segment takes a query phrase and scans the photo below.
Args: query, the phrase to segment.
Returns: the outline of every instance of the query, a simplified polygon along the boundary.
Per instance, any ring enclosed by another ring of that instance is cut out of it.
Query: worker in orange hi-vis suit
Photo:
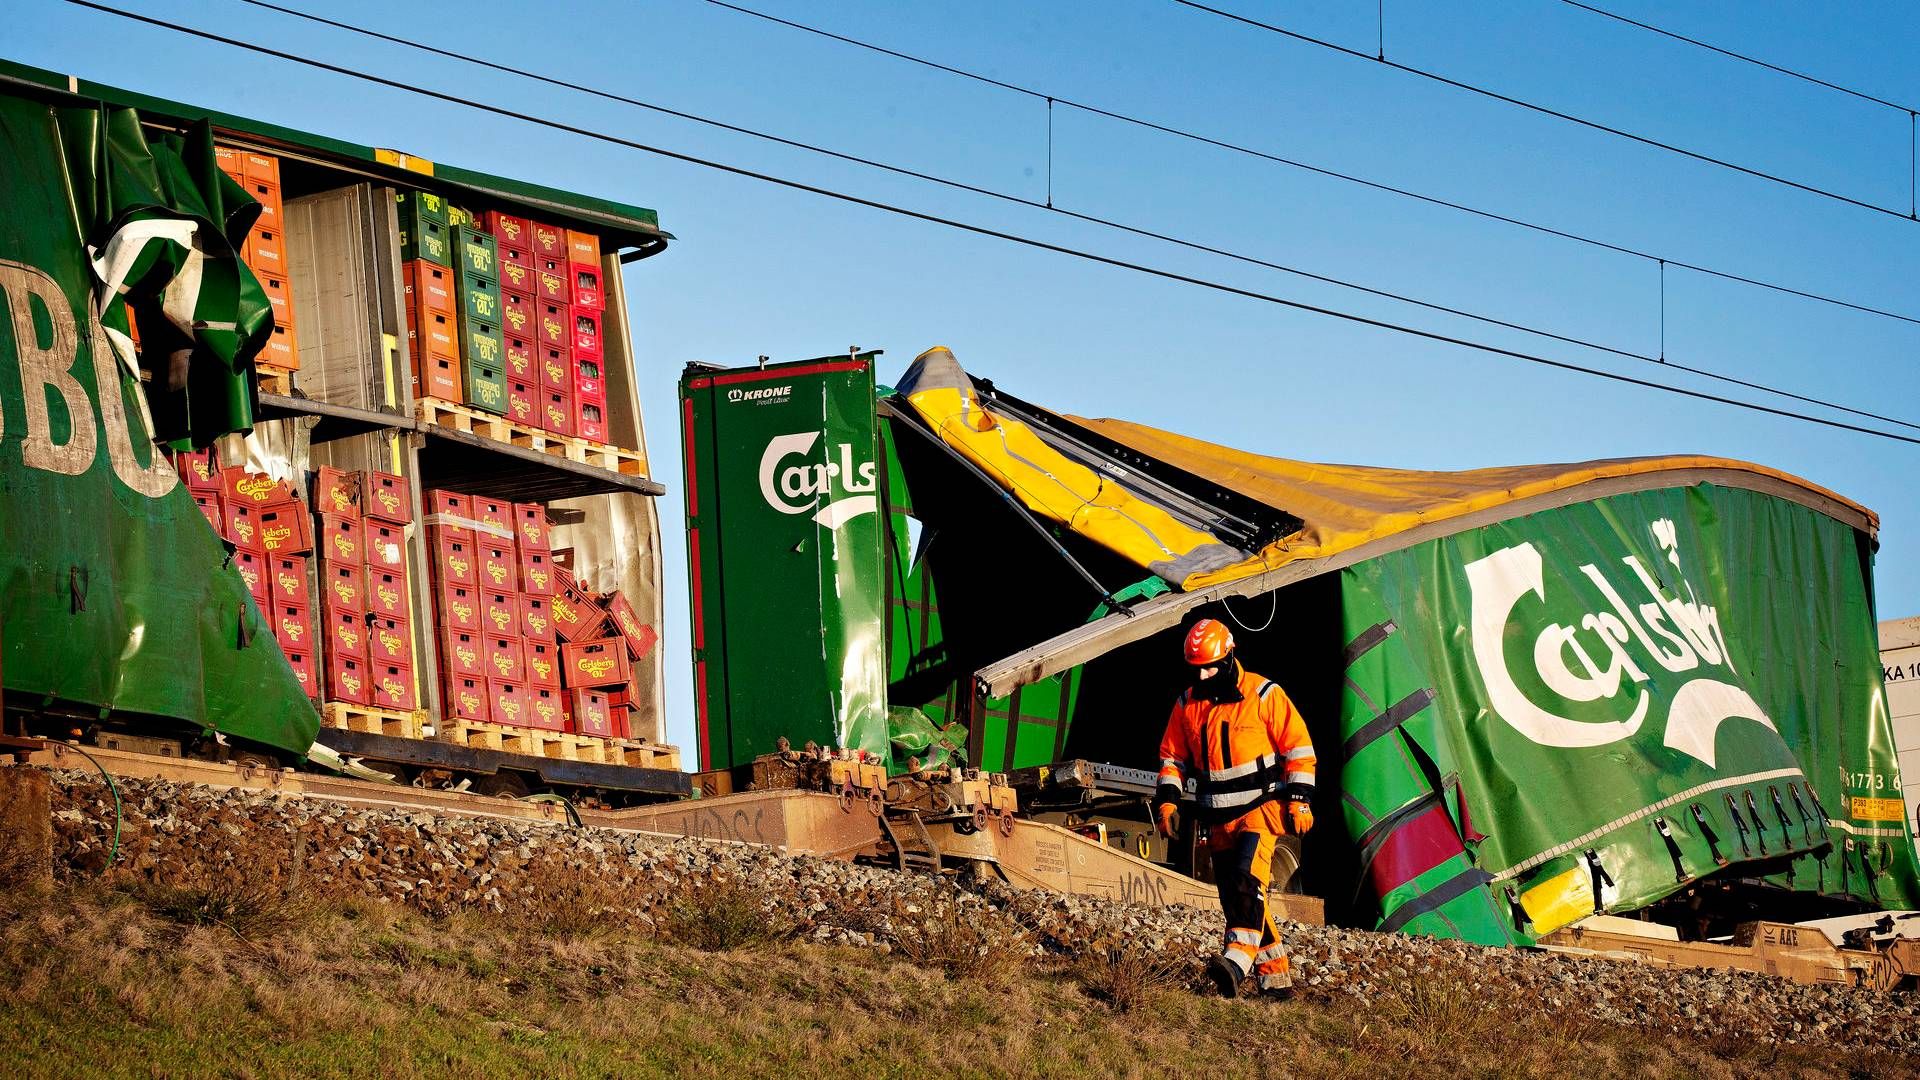
[[[1223,996],[1236,997],[1243,980],[1256,973],[1261,991],[1283,998],[1292,995],[1288,956],[1266,907],[1276,841],[1285,832],[1304,835],[1311,827],[1315,758],[1304,721],[1279,685],[1243,669],[1236,659],[1231,631],[1218,620],[1202,619],[1193,626],[1184,638],[1184,656],[1194,673],[1195,683],[1176,700],[1161,745],[1161,766],[1154,804],[1157,827],[1168,838],[1177,834],[1177,808],[1186,779],[1194,779],[1201,821],[1208,826],[1208,848],[1227,926],[1224,951],[1209,964],[1209,975]]]

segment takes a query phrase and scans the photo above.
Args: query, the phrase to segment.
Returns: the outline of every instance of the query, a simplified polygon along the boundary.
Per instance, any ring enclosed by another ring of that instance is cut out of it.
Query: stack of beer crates
[[[287,276],[286,242],[282,231],[283,209],[279,158],[233,147],[215,147],[216,161],[223,172],[247,189],[262,208],[259,216],[241,252],[242,259],[253,271],[273,308],[274,334],[256,358],[256,363],[286,371],[297,370],[300,364],[291,288]]]
[[[452,225],[453,269],[463,372],[463,399],[468,405],[497,414],[506,414],[508,410],[504,336],[501,328],[502,300],[496,239],[469,224]]]
[[[310,698],[320,697],[306,560],[313,547],[307,508],[285,482],[238,468],[219,468],[212,449],[176,454],[176,465],[196,505],[219,534],[234,545],[233,563]]]
[[[317,471],[314,488],[319,511],[321,617],[328,701],[396,713],[410,713],[419,707],[413,666],[411,614],[407,575],[405,531],[412,514],[405,478],[376,471],[349,473],[325,466]]]
[[[604,445],[607,440],[603,333],[605,304],[598,238],[586,232],[572,231],[491,210],[480,217],[481,228],[497,242],[508,382],[509,417],[542,429]]]
[[[463,399],[457,303],[452,262],[448,203],[432,192],[408,191],[397,195],[406,306],[406,320],[415,396],[457,402]]]

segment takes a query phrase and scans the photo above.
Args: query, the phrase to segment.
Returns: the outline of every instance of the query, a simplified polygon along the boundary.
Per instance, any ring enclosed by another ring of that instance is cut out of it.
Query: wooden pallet
[[[421,739],[425,714],[419,711],[407,713],[375,709],[351,703],[329,702],[322,706],[323,723],[326,727],[404,738]]]
[[[417,416],[421,421],[562,458],[576,463],[627,475],[647,476],[647,458],[639,452],[591,442],[577,437],[550,432],[466,405],[424,396],[416,401]]]
[[[679,770],[680,766],[679,751],[676,747],[639,740],[612,740],[607,742],[610,763],[626,765],[632,767]]]
[[[622,765],[633,764],[617,747],[616,742],[598,737],[481,722],[454,719],[441,722],[440,729],[444,740],[471,747],[568,761]]]
[[[293,371],[264,364],[256,364],[257,383],[259,392],[287,396],[291,396],[293,392]]]

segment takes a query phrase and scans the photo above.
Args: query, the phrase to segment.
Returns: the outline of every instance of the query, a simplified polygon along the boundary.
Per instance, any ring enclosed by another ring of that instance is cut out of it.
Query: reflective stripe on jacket
[[[1316,761],[1304,720],[1279,684],[1242,669],[1238,679],[1242,701],[1218,704],[1193,699],[1191,691],[1183,693],[1174,705],[1161,745],[1160,786],[1182,787],[1189,776],[1195,780],[1201,817],[1213,825],[1225,823],[1227,831],[1246,829],[1283,833],[1281,808],[1271,805],[1292,790],[1311,796]]]

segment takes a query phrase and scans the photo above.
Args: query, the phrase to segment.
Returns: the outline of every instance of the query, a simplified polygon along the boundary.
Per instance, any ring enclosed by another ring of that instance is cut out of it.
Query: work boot
[[[1292,1000],[1294,996],[1294,989],[1290,986],[1272,986],[1262,987],[1260,992],[1262,997],[1266,1000],[1277,1003],[1284,1003]]]
[[[1207,973],[1221,997],[1229,999],[1237,998],[1242,977],[1240,969],[1224,956],[1216,956],[1209,963]]]

